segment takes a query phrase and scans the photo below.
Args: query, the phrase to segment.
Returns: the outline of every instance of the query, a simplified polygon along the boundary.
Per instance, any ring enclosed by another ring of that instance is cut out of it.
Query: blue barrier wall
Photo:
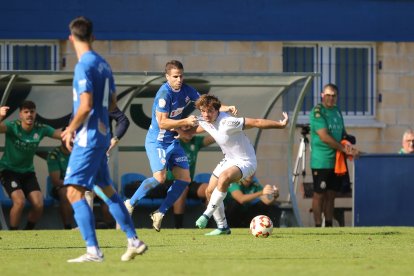
[[[414,155],[384,154],[363,155],[355,161],[354,204],[354,226],[414,226]]]
[[[56,0],[21,0],[17,1],[3,1],[0,11],[0,39],[66,39],[68,35],[68,24],[75,16],[84,15],[92,19],[96,27],[96,37],[100,40],[224,40],[275,41],[414,41],[414,33],[411,29],[414,25],[414,1],[402,0],[288,0],[212,0],[204,1],[182,0],[96,0],[78,1]]]

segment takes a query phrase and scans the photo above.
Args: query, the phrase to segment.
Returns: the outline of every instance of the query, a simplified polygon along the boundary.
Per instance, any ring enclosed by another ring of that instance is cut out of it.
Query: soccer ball
[[[267,238],[268,236],[272,234],[273,228],[273,224],[271,220],[268,216],[262,215],[260,215],[253,218],[250,224],[250,232],[253,236]]]

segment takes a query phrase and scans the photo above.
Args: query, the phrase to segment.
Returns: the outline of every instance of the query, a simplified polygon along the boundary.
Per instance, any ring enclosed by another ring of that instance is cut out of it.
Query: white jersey
[[[251,161],[252,163],[256,163],[256,156],[255,151],[250,141],[243,131],[244,125],[244,118],[240,118],[234,117],[224,112],[220,112],[215,122],[211,123],[204,121],[199,121],[199,125],[212,136],[220,147],[225,157],[229,159],[238,160]]]

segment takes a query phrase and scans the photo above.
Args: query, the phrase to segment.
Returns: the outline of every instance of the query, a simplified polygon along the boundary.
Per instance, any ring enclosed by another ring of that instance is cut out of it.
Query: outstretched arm
[[[287,114],[288,113],[284,112],[282,114],[284,118],[281,120],[277,121],[266,119],[245,118],[245,129],[255,128],[266,129],[282,129],[286,127],[288,123],[289,119]]]
[[[3,121],[6,116],[7,112],[9,109],[9,107],[7,106],[1,106],[0,109],[0,133],[5,133],[7,131],[7,127],[3,122]]]

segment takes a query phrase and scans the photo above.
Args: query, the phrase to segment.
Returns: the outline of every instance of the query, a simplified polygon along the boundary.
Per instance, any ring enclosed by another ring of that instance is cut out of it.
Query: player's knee
[[[14,208],[23,209],[25,205],[26,199],[23,197],[14,197],[12,201],[13,201],[13,206]]]

